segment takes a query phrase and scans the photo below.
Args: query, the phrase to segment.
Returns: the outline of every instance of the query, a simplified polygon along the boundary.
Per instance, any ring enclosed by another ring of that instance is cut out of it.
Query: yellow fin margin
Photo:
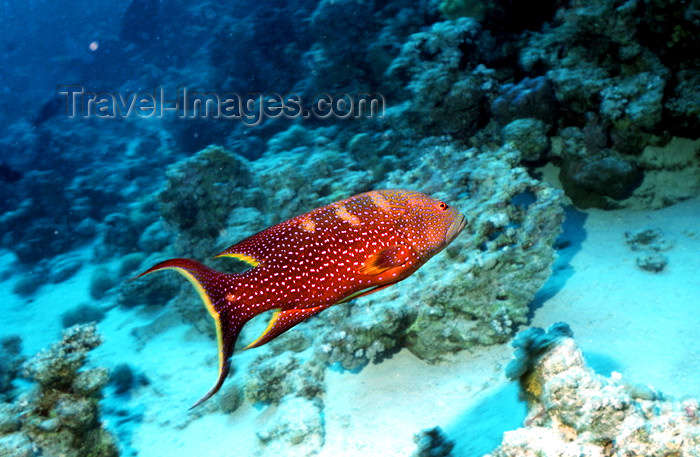
[[[244,349],[249,349],[253,347],[265,337],[275,324],[281,312],[281,309],[276,309],[266,328],[262,334],[254,341],[245,347]]]
[[[208,295],[200,283],[191,273],[180,267],[165,267],[165,269],[175,270],[183,276],[193,285],[210,315],[214,319],[217,339],[219,376],[222,374],[224,366],[223,340],[221,324],[219,314],[214,308]]]
[[[237,259],[242,261],[248,264],[252,267],[257,267],[260,262],[253,257],[245,254],[235,253],[223,253],[216,256],[214,258],[224,257],[228,257]]]

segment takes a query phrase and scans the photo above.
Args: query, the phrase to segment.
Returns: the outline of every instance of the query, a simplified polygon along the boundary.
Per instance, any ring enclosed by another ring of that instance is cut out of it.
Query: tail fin
[[[186,277],[198,292],[208,311],[215,321],[218,345],[219,363],[218,378],[213,387],[199,400],[190,409],[198,406],[215,394],[221,387],[230,369],[230,360],[234,346],[241,329],[246,321],[234,313],[226,296],[230,291],[225,286],[231,283],[230,279],[231,275],[221,273],[191,259],[177,258],[164,261],[152,267],[139,275],[140,277],[158,270],[172,269]]]

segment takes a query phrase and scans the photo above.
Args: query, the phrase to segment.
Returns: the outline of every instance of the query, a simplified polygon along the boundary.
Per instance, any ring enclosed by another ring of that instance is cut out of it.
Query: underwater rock
[[[668,262],[668,258],[664,255],[656,253],[651,253],[643,255],[636,257],[636,262],[637,266],[643,270],[652,272],[656,273],[662,271],[666,266]]]
[[[599,375],[586,365],[583,355],[564,325],[558,324],[547,332],[529,329],[517,336],[516,365],[522,368],[510,370],[513,377],[520,373],[520,386],[528,401],[529,413],[522,428],[504,433],[502,444],[487,457],[571,457],[695,455],[700,453],[700,425],[691,407],[698,401],[679,402],[665,399],[659,394],[639,395],[639,389],[624,382],[619,374],[613,373],[610,378]],[[528,360],[524,366],[521,360]]]
[[[682,200],[695,197],[700,190],[700,140],[674,138],[665,147],[647,146],[641,156],[634,157],[620,154],[609,148],[605,129],[595,115],[591,115],[583,128],[567,127],[560,130],[561,147],[558,152],[562,162],[560,177],[567,194],[577,206],[584,207],[594,206],[604,208],[661,208]]]
[[[264,195],[257,199],[254,206],[263,216],[257,218],[257,223],[267,223],[257,229],[261,229],[305,212],[312,208],[331,203],[356,193],[373,190],[376,182],[369,171],[361,168],[344,147],[345,142],[339,143],[330,139],[338,135],[337,128],[304,129],[304,135],[310,135],[313,140],[312,146],[295,147],[291,149],[284,148],[273,156],[265,157],[251,164],[256,183],[264,183]],[[289,141],[284,133],[280,133],[271,139],[269,143],[275,143],[275,148],[281,147]]]
[[[576,162],[569,162],[562,169],[561,178],[567,192],[577,206],[586,207],[586,193],[591,193],[598,196],[609,197],[613,199],[620,200],[630,197],[635,189],[642,183],[643,174],[634,163],[613,154],[596,157],[588,157]]]
[[[76,236],[71,227],[66,227],[66,214],[70,214],[71,209],[69,203],[64,200],[66,180],[59,171],[43,171],[31,170],[25,174],[25,178],[31,185],[14,187],[13,191],[19,193],[18,197],[22,198],[15,207],[0,214],[0,241],[3,246],[15,253],[21,262],[31,264],[51,256],[65,252],[75,244]]]
[[[561,129],[561,147],[559,154],[561,159],[560,180],[565,191],[575,205],[582,208],[594,207],[613,208],[621,205],[620,201],[629,198],[642,182],[645,174],[633,158],[621,154],[609,148],[608,139],[605,129],[596,115],[590,114],[584,127],[568,127]]]
[[[181,282],[177,280],[178,278],[167,275],[159,275],[148,281],[128,281],[121,284],[118,288],[115,301],[117,305],[127,308],[133,308],[139,306],[145,306],[165,303],[172,299],[179,291],[183,290]]]
[[[159,219],[146,227],[141,234],[138,241],[138,248],[145,253],[149,253],[162,251],[170,245],[172,241],[172,235],[169,230],[166,229],[166,225],[163,220]]]
[[[499,124],[504,126],[517,119],[531,118],[539,120],[550,126],[556,118],[557,103],[550,79],[541,76],[532,78],[525,78],[517,83],[503,84],[499,90],[501,94],[494,98],[491,104],[491,111]]]
[[[352,137],[348,142],[347,149],[351,156],[358,162],[364,162],[370,160],[376,151],[372,143],[372,136],[367,133],[363,132]]]
[[[647,146],[642,154],[638,159],[639,167],[643,169],[645,174],[644,180],[628,201],[624,202],[626,207],[638,207],[656,209],[665,207],[686,199],[694,198],[700,195],[700,139],[673,138],[665,147]]]
[[[483,19],[486,14],[487,9],[495,7],[493,2],[466,0],[443,0],[439,5],[439,9],[447,20],[453,20],[462,17],[470,17],[480,21]]]
[[[121,278],[127,277],[134,276],[142,270],[141,266],[146,258],[146,254],[142,252],[136,252],[123,256],[118,270],[118,276]]]
[[[431,361],[441,360],[447,354],[479,344],[487,345],[507,341],[514,327],[526,322],[529,304],[537,291],[549,276],[555,255],[553,245],[564,217],[560,192],[530,177],[525,169],[519,166],[522,157],[518,151],[508,147],[492,150],[461,149],[455,145],[428,138],[417,146],[420,154],[411,170],[390,174],[389,186],[418,186],[429,192],[461,195],[450,199],[467,217],[467,227],[461,236],[446,250],[446,254],[431,261],[431,266],[416,273],[416,283],[423,285],[404,289],[404,302],[414,304],[417,316],[405,335],[404,345],[420,358]]]
[[[275,455],[296,456],[300,457],[314,455],[321,449],[325,441],[325,430],[323,418],[323,410],[320,400],[310,400],[294,396],[286,396],[266,420],[264,425],[257,433],[258,438],[266,445],[266,455]]]
[[[36,273],[32,271],[18,279],[16,283],[13,285],[12,292],[22,297],[28,297],[33,295],[43,284],[43,283]]]
[[[80,256],[72,254],[62,254],[55,257],[49,261],[50,265],[47,269],[49,283],[60,283],[65,281],[71,277],[84,265],[84,261]]]
[[[509,123],[502,129],[502,133],[504,142],[512,144],[514,148],[520,151],[524,161],[538,161],[543,159],[550,145],[550,141],[546,134],[547,128],[543,121],[532,118],[517,119]]]
[[[700,73],[691,69],[679,70],[675,75],[676,82],[673,93],[674,96],[665,101],[664,107],[671,118],[670,124],[672,124],[679,135],[685,137],[692,138],[697,135],[698,121],[700,118],[700,93],[697,89],[700,85]]]
[[[238,409],[243,402],[243,395],[241,391],[237,385],[232,383],[226,387],[222,389],[218,400],[221,411],[225,413],[231,413]]]
[[[12,383],[18,376],[24,359],[21,355],[21,339],[18,335],[4,336],[0,341],[0,400],[11,400],[14,392]]]
[[[102,241],[103,245],[100,249],[111,254],[118,253],[132,252],[137,249],[137,243],[142,232],[137,225],[138,218],[130,214],[114,213],[106,216],[104,222],[102,233]]]
[[[89,304],[82,304],[61,314],[62,327],[67,328],[77,324],[83,324],[93,322],[99,323],[105,316],[105,311],[97,306]]]
[[[600,112],[603,122],[611,126],[610,135],[613,147],[621,153],[639,154],[642,150],[652,139],[647,132],[653,131],[662,119],[663,97],[666,83],[667,73],[662,71],[660,75],[649,72],[644,72],[622,79],[613,85],[609,85],[601,91],[602,100],[600,106]]]
[[[674,244],[674,240],[665,237],[661,229],[654,227],[647,227],[634,232],[625,232],[625,241],[632,251],[642,251],[641,255],[637,256],[636,261],[637,266],[643,270],[656,273],[662,271],[666,266],[668,262],[668,258],[659,252],[670,250]]]
[[[331,325],[332,331],[328,331],[323,339],[323,343],[314,349],[317,357],[329,364],[339,363],[344,369],[353,370],[360,368],[371,362],[378,363],[401,349],[404,335],[416,318],[416,311],[406,307],[398,300],[382,300],[382,306],[375,308],[371,306],[372,299],[368,297],[362,305],[358,306],[348,305],[329,309],[326,313],[330,313],[326,318]],[[364,305],[369,302],[369,306]]]
[[[325,367],[321,362],[310,360],[304,360],[304,354],[286,351],[272,358],[267,354],[260,355],[251,363],[245,375],[244,392],[246,399],[252,403],[263,403],[275,405],[280,403],[284,397],[291,395],[308,399],[314,399],[320,397],[325,391],[324,379],[325,375]]]
[[[251,183],[251,177],[247,160],[216,146],[209,146],[193,156],[172,165],[166,171],[167,180],[165,188],[158,195],[161,214],[166,222],[170,224],[177,230],[176,249],[179,255],[191,256],[200,258],[211,255],[212,242],[226,226],[228,215],[233,207],[242,206],[254,198],[254,194],[246,190]]]
[[[23,433],[12,433],[0,437],[0,457],[34,457],[38,455],[34,452],[34,447],[30,439]]]
[[[0,435],[8,434],[19,430],[21,425],[20,420],[17,414],[18,412],[15,406],[12,403],[4,402],[0,404]]]
[[[131,390],[135,382],[135,376],[131,367],[125,362],[114,367],[110,374],[110,382],[114,385],[116,394],[123,394]]]
[[[442,254],[432,259],[427,266],[396,286],[378,294],[360,298],[355,302],[333,307],[306,323],[304,328],[316,336],[315,358],[351,370],[360,368],[371,362],[378,362],[405,347],[422,359],[433,362],[443,359],[447,354],[478,345],[487,345],[507,341],[515,327],[527,321],[528,306],[537,291],[548,277],[554,257],[553,243],[558,235],[563,217],[560,192],[530,177],[521,165],[522,157],[518,150],[508,147],[492,150],[467,149],[443,138],[429,138],[401,150],[403,168],[388,172],[386,180],[376,186],[390,188],[417,188],[450,201],[467,216],[468,227]]]
[[[461,17],[456,20],[436,23],[427,30],[412,34],[388,69],[385,77],[392,90],[411,100],[406,109],[392,114],[388,113],[388,121],[394,128],[411,136],[450,134],[465,138],[474,133],[479,123],[484,95],[482,87],[491,77],[490,71],[473,71],[479,62],[488,61],[494,48],[494,42],[488,34],[483,33],[481,26],[473,18]]]
[[[583,188],[570,182],[565,189],[576,205],[609,208],[636,206],[659,208],[680,199],[672,197],[675,192],[672,182],[681,183],[678,193],[687,198],[698,193],[697,173],[681,176],[677,169],[674,177],[666,171],[649,173],[644,160],[637,160],[645,148],[662,146],[672,135],[694,137],[698,129],[696,72],[688,70],[697,66],[693,56],[684,52],[697,45],[697,21],[690,4],[651,1],[646,3],[623,1],[581,0],[562,7],[551,25],[531,34],[525,39],[529,42],[520,50],[520,64],[526,72],[543,73],[551,80],[556,98],[562,108],[559,113],[557,133],[563,137],[567,128],[584,128],[584,142],[565,154],[563,182],[582,179]],[[592,175],[618,173],[632,167],[621,176],[630,180],[620,188],[611,187],[613,194],[603,191],[610,183],[591,181]],[[590,113],[595,113],[597,126],[590,126],[586,120]],[[636,190],[640,172],[644,171],[644,183]],[[590,172],[576,177],[585,168],[590,168]],[[618,164],[610,163],[611,152]],[[666,155],[675,156],[670,150]]]
[[[310,130],[299,124],[295,124],[286,129],[276,134],[268,140],[266,150],[271,154],[278,154],[284,151],[290,151],[295,149],[304,147],[309,148],[313,146],[316,133],[314,130]]]
[[[554,323],[545,331],[538,327],[531,327],[521,332],[511,341],[511,345],[516,348],[513,359],[507,365],[505,369],[506,377],[512,380],[517,380],[527,373],[536,362],[538,357],[547,351],[551,346],[559,341],[563,338],[573,338],[573,333],[568,325],[564,323]]]
[[[417,446],[417,450],[410,457],[450,457],[452,454],[452,450],[454,447],[454,443],[448,440],[441,428],[439,426],[432,429],[423,430],[419,433],[414,435],[414,440]]]
[[[89,290],[90,296],[96,300],[100,300],[105,297],[109,290],[113,288],[118,283],[112,272],[106,266],[98,266],[94,270],[90,280]]]
[[[84,365],[89,351],[102,344],[102,337],[97,333],[95,324],[75,326],[64,331],[63,338],[59,343],[55,343],[51,348],[43,350],[26,362],[23,367],[24,375],[37,382],[43,388],[64,388],[70,385],[77,375],[78,370]]]
[[[42,351],[23,364],[24,375],[38,383],[38,389],[26,400],[18,403],[16,407],[21,411],[21,432],[42,455],[61,455],[67,457],[117,457],[118,451],[115,440],[102,426],[99,419],[99,409],[98,402],[101,390],[108,382],[108,371],[103,368],[96,368],[81,370],[86,361],[88,352],[98,346],[102,340],[96,329],[95,324],[72,327],[64,331],[62,340],[51,347]]]
[[[662,230],[657,227],[647,227],[637,231],[631,232],[624,232],[625,242],[633,251],[647,251],[662,252],[670,250],[674,244],[673,240],[665,236]]]
[[[160,243],[164,246],[168,244],[162,242],[163,232],[158,240],[158,234],[146,233],[149,227],[153,225],[162,229],[163,225],[162,221],[153,221],[157,216],[158,211],[155,193],[141,196],[141,199],[125,208],[121,207],[113,213],[105,215],[100,232],[101,237],[100,242],[94,247],[95,257],[102,258],[138,254],[139,250],[145,248],[145,252],[152,252],[155,244]],[[145,244],[149,242],[153,245]],[[150,236],[150,239],[144,238]]]
[[[321,0],[309,19],[312,33],[316,36],[324,36],[312,49],[312,55],[307,54],[306,59],[313,63],[312,67],[317,74],[314,82],[321,88],[336,86],[341,87],[353,80],[360,80],[363,74],[363,58],[362,53],[357,51],[366,47],[361,44],[367,38],[363,32],[363,28],[355,26],[358,20],[363,20],[371,23],[375,20],[372,11],[374,2],[362,3],[351,0]]]
[[[379,91],[386,94],[381,87],[385,82],[384,73],[400,50],[401,44],[408,35],[440,19],[439,14],[427,1],[410,2],[406,1],[394,2],[359,2],[352,0],[324,0],[309,3],[316,6],[314,12],[298,22],[309,22],[309,30],[305,33],[314,39],[302,59],[304,71],[310,76],[304,83],[307,87],[324,90],[331,88],[351,88],[350,90],[364,93]]]

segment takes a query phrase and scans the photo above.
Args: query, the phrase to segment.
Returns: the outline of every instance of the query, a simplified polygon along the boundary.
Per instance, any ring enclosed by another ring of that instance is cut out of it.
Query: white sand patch
[[[551,279],[541,292],[552,295],[535,314],[532,325],[546,327],[555,321],[565,321],[572,327],[576,340],[594,368],[604,371],[618,371],[631,382],[650,384],[667,394],[679,397],[685,395],[700,396],[700,346],[696,345],[700,324],[700,200],[696,199],[653,212],[625,210],[615,211],[588,210],[585,222],[585,239],[566,267],[556,273],[567,278],[560,290],[547,290],[547,287],[559,287],[557,278]],[[658,273],[645,272],[636,266],[636,257],[641,253],[632,251],[624,242],[625,231],[635,231],[650,226],[662,228],[665,236],[675,241],[674,248],[662,253],[669,259],[666,269]]]
[[[451,358],[449,362],[437,365],[430,365],[420,360],[405,350],[380,364],[367,366],[358,374],[328,372],[327,376],[328,388],[325,400],[326,412],[326,444],[321,455],[330,457],[334,455],[355,456],[375,455],[388,456],[408,456],[415,450],[413,435],[423,429],[440,426],[449,433],[454,424],[459,423],[462,415],[504,382],[501,365],[510,359],[510,350],[505,346],[497,346],[471,353],[463,352]]]
[[[33,354],[45,347],[59,340],[63,329],[61,319],[63,313],[81,304],[94,302],[89,293],[89,284],[94,266],[88,263],[93,251],[89,246],[72,252],[76,258],[82,258],[86,264],[66,281],[56,284],[50,283],[37,272],[39,268],[26,270],[22,267],[0,284],[5,293],[2,302],[2,327],[0,327],[0,336],[16,334],[22,336],[22,350],[27,354]],[[32,296],[22,297],[10,292],[21,278],[37,274],[36,280],[43,284]],[[16,258],[5,250],[0,257],[0,265],[13,266]]]

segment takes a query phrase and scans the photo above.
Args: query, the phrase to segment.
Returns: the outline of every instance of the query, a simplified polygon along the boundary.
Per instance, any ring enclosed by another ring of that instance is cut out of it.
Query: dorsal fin
[[[296,224],[291,224],[296,218],[268,228],[253,235],[231,246],[214,257],[232,257],[243,261],[254,267],[265,261],[270,252],[273,252],[279,241],[289,234],[287,232]]]
[[[227,252],[223,252],[217,255],[213,258],[224,257],[228,257],[237,259],[246,263],[252,267],[256,267],[260,264],[259,260],[247,254],[240,253],[234,252],[229,253]]]

